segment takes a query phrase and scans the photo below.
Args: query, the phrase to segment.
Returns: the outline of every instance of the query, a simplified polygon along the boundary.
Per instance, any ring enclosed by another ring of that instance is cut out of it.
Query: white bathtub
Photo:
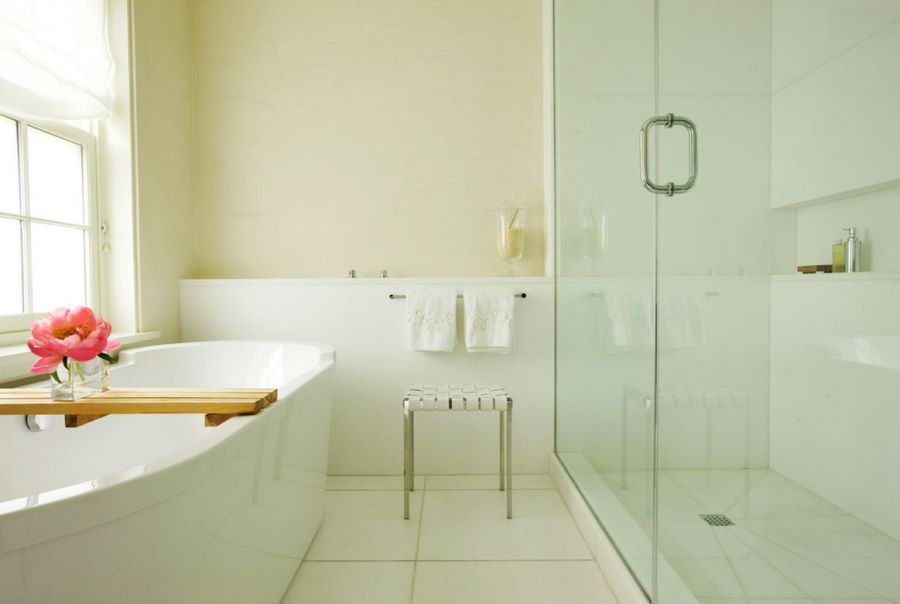
[[[213,342],[158,346],[123,352],[112,372],[112,386],[203,387],[278,387],[278,401],[257,415],[232,418],[216,428],[204,427],[203,415],[138,415],[108,416],[78,428],[64,428],[61,416],[44,432],[28,432],[21,416],[0,416],[0,600],[3,604],[208,603],[278,603],[318,527],[323,513],[334,354],[329,347],[285,343]]]

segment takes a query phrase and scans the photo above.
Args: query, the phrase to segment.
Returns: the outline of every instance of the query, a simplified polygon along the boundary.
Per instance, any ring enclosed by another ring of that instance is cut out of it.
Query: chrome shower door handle
[[[653,116],[642,125],[640,132],[641,182],[648,191],[669,196],[689,191],[696,182],[698,170],[698,151],[697,130],[695,125],[689,118],[669,114],[662,116]],[[649,175],[649,146],[648,142],[650,129],[658,125],[663,125],[667,128],[677,125],[684,127],[688,131],[689,145],[689,175],[687,181],[677,185],[671,182],[661,185],[653,182]]]

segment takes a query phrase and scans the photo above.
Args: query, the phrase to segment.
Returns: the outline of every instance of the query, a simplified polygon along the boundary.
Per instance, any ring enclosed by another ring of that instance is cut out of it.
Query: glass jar
[[[98,357],[88,361],[80,362],[69,359],[66,367],[62,365],[58,366],[57,374],[61,381],[51,380],[51,400],[62,401],[75,401],[105,391],[109,389],[109,362]]]
[[[520,261],[524,253],[525,237],[525,228],[526,209],[519,207],[505,207],[494,210],[497,221],[497,250],[501,259],[510,264]]]

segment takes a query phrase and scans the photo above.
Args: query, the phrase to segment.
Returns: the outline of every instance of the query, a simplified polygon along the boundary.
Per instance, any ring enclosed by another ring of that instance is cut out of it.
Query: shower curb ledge
[[[596,520],[555,454],[550,455],[550,475],[588,545],[595,560],[601,569],[620,604],[647,604],[648,600],[617,553],[605,532]]]

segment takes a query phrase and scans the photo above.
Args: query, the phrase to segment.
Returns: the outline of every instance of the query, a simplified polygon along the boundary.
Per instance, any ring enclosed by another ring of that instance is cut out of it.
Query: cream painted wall
[[[193,0],[192,26],[195,198],[199,275],[210,277],[342,277],[352,267],[369,277],[386,267],[392,276],[484,276],[504,274],[505,268],[495,252],[492,208],[502,204],[510,190],[529,208],[526,254],[517,274],[544,274],[543,225],[542,5],[540,0],[425,2],[418,0],[314,0],[300,3],[292,0]]]
[[[188,0],[133,0],[133,33],[135,112],[138,248],[139,264],[139,331],[161,331],[163,341],[177,341],[180,336],[178,296],[178,279],[191,275],[195,265],[193,212],[191,195],[192,183],[192,144],[190,46],[190,13]]]

